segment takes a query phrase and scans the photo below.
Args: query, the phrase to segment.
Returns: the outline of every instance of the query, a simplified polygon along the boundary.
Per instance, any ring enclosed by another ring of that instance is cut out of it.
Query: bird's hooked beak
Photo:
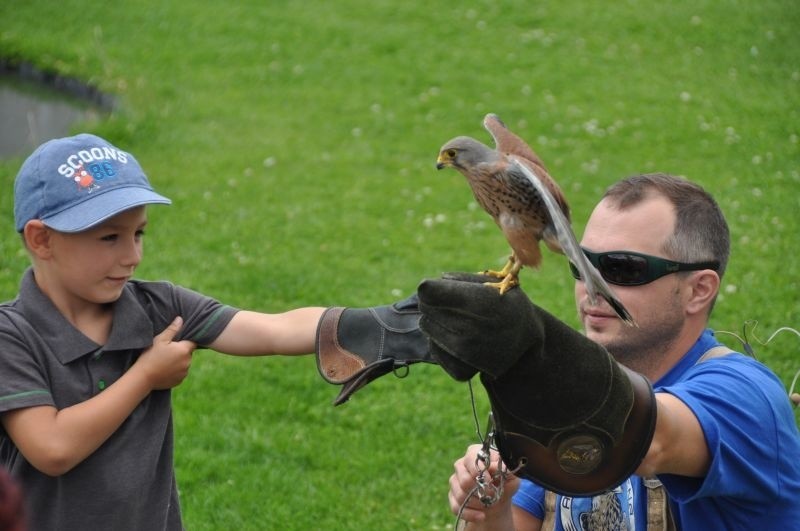
[[[437,170],[440,170],[446,167],[449,167],[453,165],[453,156],[449,150],[444,150],[439,153],[436,166]]]

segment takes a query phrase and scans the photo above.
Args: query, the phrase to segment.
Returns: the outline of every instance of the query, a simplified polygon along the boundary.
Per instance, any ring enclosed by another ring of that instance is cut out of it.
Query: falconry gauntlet
[[[503,294],[483,285],[484,278],[478,275],[456,274],[437,280],[426,280],[419,286],[420,326],[430,339],[434,359],[456,379],[463,380],[478,372],[489,397],[496,426],[496,444],[506,465],[516,473],[561,494],[587,496],[613,488],[634,472],[646,453],[654,431],[656,412],[652,388],[646,378],[618,364],[606,350],[532,303],[518,287]]]
[[[416,293],[408,298],[390,305],[367,308],[354,308],[332,307],[325,311],[318,324],[316,339],[317,366],[323,378],[332,384],[342,384],[341,390],[333,405],[339,405],[347,401],[352,394],[375,379],[388,373],[406,369],[409,365],[420,362],[434,363],[428,347],[428,339],[419,329],[420,314],[417,304],[417,297]]]

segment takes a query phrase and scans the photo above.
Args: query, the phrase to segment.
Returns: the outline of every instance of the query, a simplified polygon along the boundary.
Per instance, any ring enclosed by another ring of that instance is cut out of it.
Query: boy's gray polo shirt
[[[220,334],[237,310],[195,292],[164,282],[130,281],[114,305],[113,326],[106,346],[97,345],[70,324],[36,285],[31,269],[23,275],[18,297],[0,307],[0,412],[46,404],[61,409],[88,400],[116,381],[177,315],[183,316],[184,324],[176,339],[189,339],[205,347]],[[173,439],[170,390],[153,392],[143,400],[122,425],[99,449],[68,473],[56,478],[43,474],[30,465],[0,427],[0,461],[21,484],[27,504],[30,529],[84,530],[89,529],[140,530],[181,529],[181,518],[173,467]]]

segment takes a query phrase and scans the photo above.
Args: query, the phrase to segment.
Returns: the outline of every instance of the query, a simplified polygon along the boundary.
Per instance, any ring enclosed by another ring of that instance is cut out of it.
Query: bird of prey
[[[437,161],[437,168],[453,167],[465,176],[478,203],[490,214],[505,236],[513,252],[501,272],[485,271],[490,275],[499,278],[499,282],[487,284],[498,289],[501,294],[519,283],[518,276],[522,266],[538,268],[542,259],[539,242],[543,241],[551,251],[566,255],[579,271],[592,303],[596,304],[598,295],[605,299],[623,321],[631,325],[635,322],[597,270],[583,253],[571,228],[568,204],[561,190],[546,170],[541,160],[523,140],[507,128],[496,114],[487,114],[482,124],[494,139],[496,150],[470,137],[462,136],[451,139],[440,150]]]

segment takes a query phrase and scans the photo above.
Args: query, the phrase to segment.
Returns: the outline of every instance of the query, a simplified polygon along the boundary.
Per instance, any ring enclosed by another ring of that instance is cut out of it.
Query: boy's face
[[[141,206],[122,212],[99,225],[86,231],[77,233],[66,233],[52,232],[51,258],[48,262],[52,277],[58,285],[48,287],[75,301],[83,301],[96,304],[103,304],[116,301],[121,294],[125,284],[132,276],[142,257],[143,246],[142,239],[144,228],[147,222],[145,207]]]

